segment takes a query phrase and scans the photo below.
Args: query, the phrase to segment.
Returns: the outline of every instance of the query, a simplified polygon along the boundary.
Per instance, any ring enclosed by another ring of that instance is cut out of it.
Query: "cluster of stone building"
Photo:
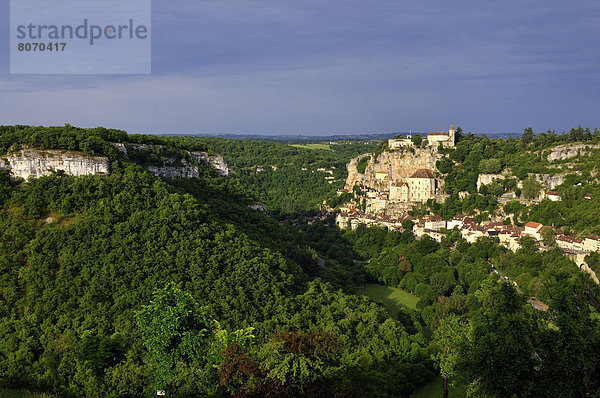
[[[349,225],[352,230],[356,229],[361,224],[369,226],[377,226],[399,231],[403,231],[402,222],[407,219],[415,220],[413,218],[406,215],[400,217],[393,217],[383,214],[375,215],[356,210],[353,205],[351,205],[336,215],[336,223],[340,229],[346,229]]]
[[[455,147],[455,134],[456,132],[452,124],[448,132],[429,132],[426,137],[428,145],[433,147],[437,147],[441,144],[444,147]],[[388,140],[388,146],[391,150],[410,147],[414,147],[413,139],[412,135],[408,135],[404,138],[392,139]]]
[[[360,187],[363,194],[359,199],[364,199],[367,209],[369,213],[377,213],[383,211],[389,203],[398,203],[425,202],[430,199],[435,199],[437,194],[441,194],[441,189],[437,180],[431,170],[427,169],[419,169],[404,181],[395,181],[389,183],[389,192],[382,192],[366,187]],[[388,174],[377,172],[376,179],[384,180]],[[350,191],[346,189],[338,190],[338,195]]]
[[[460,231],[463,238],[470,243],[474,243],[480,237],[497,237],[501,244],[513,251],[517,250],[521,245],[521,238],[526,236],[534,238],[539,248],[543,248],[542,239],[542,231],[547,228],[553,228],[557,246],[567,252],[586,253],[600,251],[600,236],[591,235],[583,239],[564,234],[562,230],[535,222],[529,222],[523,227],[512,225],[505,225],[500,222],[490,222],[480,225],[475,218],[462,215],[446,220],[438,216],[427,216],[419,218],[405,216],[394,218],[387,216],[366,214],[350,208],[338,214],[336,218],[337,225],[343,229],[349,225],[353,230],[360,224],[380,226],[402,231],[402,222],[407,219],[413,220],[414,224],[412,232],[418,238],[428,235],[440,243],[447,231],[456,228]]]

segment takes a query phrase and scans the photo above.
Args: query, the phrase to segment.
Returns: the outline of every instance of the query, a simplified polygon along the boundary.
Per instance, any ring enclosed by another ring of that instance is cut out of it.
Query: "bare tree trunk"
[[[447,377],[443,377],[443,398],[448,398],[448,392]]]

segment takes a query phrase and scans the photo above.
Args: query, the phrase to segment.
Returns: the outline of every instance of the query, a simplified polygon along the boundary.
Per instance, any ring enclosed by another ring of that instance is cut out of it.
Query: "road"
[[[526,301],[536,309],[540,311],[548,311],[548,306],[534,297],[531,297]],[[501,275],[492,262],[489,258],[487,261],[491,268],[491,272],[495,274],[499,280],[505,283],[510,283],[509,278]],[[516,282],[512,281],[513,284],[518,294],[523,295],[523,292],[519,288]]]

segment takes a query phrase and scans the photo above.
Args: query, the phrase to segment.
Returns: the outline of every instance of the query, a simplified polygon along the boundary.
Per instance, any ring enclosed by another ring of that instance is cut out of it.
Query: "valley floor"
[[[396,319],[400,306],[405,306],[411,309],[416,309],[416,305],[420,298],[414,295],[399,289],[377,284],[366,284],[358,293],[369,297],[375,301],[382,303],[387,311],[393,319]]]

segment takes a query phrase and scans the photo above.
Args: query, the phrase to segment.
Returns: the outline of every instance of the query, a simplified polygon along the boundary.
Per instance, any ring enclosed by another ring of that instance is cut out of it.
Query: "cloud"
[[[600,125],[598,86],[600,82],[599,3],[591,1],[509,1],[498,3],[472,1],[442,2],[330,0],[326,2],[313,0],[272,2],[265,0],[207,1],[153,1],[153,76],[0,76],[0,115],[5,123],[108,125],[138,132],[342,133],[440,129],[452,121],[471,131],[519,131],[530,125],[539,130],[565,129],[578,124]]]

